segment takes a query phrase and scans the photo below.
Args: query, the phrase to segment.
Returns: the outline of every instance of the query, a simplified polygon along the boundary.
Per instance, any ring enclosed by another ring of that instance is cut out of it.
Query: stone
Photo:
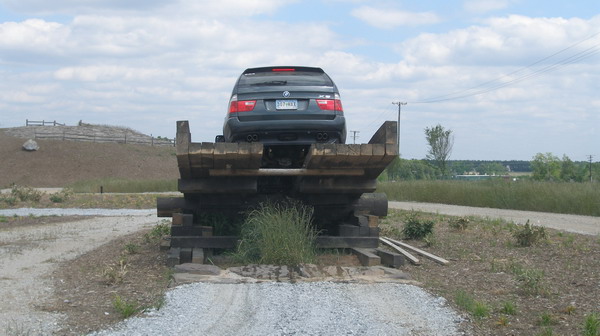
[[[29,139],[22,146],[24,150],[29,151],[35,151],[39,150],[39,146],[35,140]]]
[[[221,269],[217,266],[213,265],[202,264],[188,263],[183,263],[185,264],[175,265],[174,270],[178,273],[187,273],[199,275],[218,275],[221,273]]]

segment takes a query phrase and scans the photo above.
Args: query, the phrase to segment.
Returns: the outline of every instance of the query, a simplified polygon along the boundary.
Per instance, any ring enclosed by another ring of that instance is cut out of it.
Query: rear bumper
[[[245,142],[250,140],[249,136],[257,139],[253,141],[259,141],[266,144],[310,144],[318,142],[331,143],[345,143],[346,137],[346,129],[344,116],[338,116],[331,120],[282,120],[240,121],[236,118],[229,118],[225,121],[224,130],[224,134],[226,142]]]

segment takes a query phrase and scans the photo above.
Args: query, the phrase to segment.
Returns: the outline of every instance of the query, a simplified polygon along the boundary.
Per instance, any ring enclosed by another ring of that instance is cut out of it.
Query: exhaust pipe
[[[258,141],[258,135],[256,134],[250,134],[248,135],[247,136],[247,142],[254,142]]]
[[[316,135],[316,139],[319,141],[326,141],[329,137],[328,133],[317,133]]]

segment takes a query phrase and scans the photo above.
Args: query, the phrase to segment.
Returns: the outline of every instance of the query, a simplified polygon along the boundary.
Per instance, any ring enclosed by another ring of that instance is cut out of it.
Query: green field
[[[378,192],[383,192],[387,194],[389,200],[437,203],[470,206],[547,212],[596,216],[600,216],[600,185],[596,183],[544,182],[528,181],[513,181],[499,180],[477,181],[418,180],[416,181],[386,182],[378,183]]]

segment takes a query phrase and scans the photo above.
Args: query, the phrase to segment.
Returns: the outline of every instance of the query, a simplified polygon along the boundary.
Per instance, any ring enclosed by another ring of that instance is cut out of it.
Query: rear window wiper
[[[265,82],[254,83],[250,85],[256,86],[267,85],[286,85],[287,83],[287,81],[267,81]]]

